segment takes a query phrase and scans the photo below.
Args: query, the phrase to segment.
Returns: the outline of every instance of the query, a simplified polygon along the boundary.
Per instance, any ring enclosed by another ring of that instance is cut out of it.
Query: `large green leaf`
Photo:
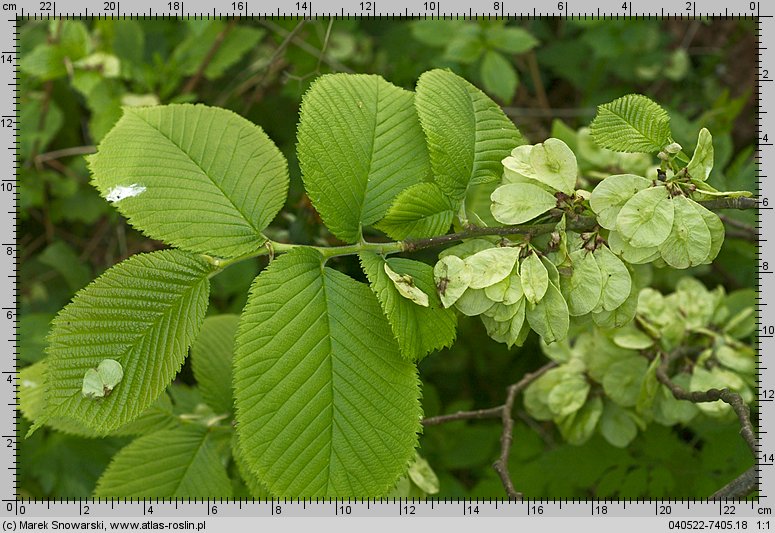
[[[601,147],[621,152],[658,152],[671,142],[670,118],[666,111],[651,99],[639,94],[630,94],[598,107],[597,115],[590,126],[592,138]]]
[[[95,494],[100,497],[231,497],[232,487],[221,458],[218,453],[218,444],[212,430],[203,426],[191,424],[177,428],[160,431],[140,437],[121,450],[114,458],[98,482]]]
[[[525,142],[514,124],[492,100],[469,82],[449,71],[437,69],[421,74],[417,87],[416,107],[427,141],[431,164],[436,182],[449,197],[459,202],[464,198],[469,185],[499,180],[503,171],[501,160],[510,154],[511,149]]]
[[[415,184],[401,192],[390,207],[387,213],[377,227],[394,239],[401,240],[408,238],[426,238],[445,234],[449,229],[454,215],[453,206],[449,200],[435,183],[426,183]]]
[[[110,269],[77,294],[71,303],[62,310],[53,321],[49,339],[46,380],[47,415],[71,418],[99,433],[106,433],[136,418],[159,397],[181,367],[189,347],[200,329],[208,304],[210,265],[185,252],[168,250],[134,256]],[[105,359],[113,359],[123,366],[123,379],[106,398],[94,399],[85,398],[80,391],[86,371],[97,366]]]
[[[361,264],[371,284],[371,288],[377,296],[388,319],[403,355],[412,360],[420,359],[430,352],[452,345],[455,338],[457,318],[453,310],[443,308],[437,294],[433,273],[433,267],[424,263],[402,258],[384,259],[376,253],[360,253]],[[400,274],[412,276],[415,285],[429,296],[429,307],[423,307],[402,296],[383,268],[386,262],[391,269]]]
[[[198,105],[170,105],[126,109],[123,116],[102,141],[96,154],[89,159],[95,187],[136,227],[149,236],[190,251],[226,257],[237,256],[254,250],[266,240],[262,233],[284,204],[289,183],[286,159],[261,128],[228,110]]]
[[[322,76],[313,83],[302,102],[298,132],[298,157],[306,190],[313,204],[332,233],[346,242],[355,242],[360,238],[362,226],[373,224],[383,217],[397,195],[406,188],[421,181],[429,174],[428,157],[422,132],[413,106],[414,94],[397,87],[375,75],[356,75],[334,74]]]
[[[396,341],[376,297],[367,286],[323,265],[321,256],[316,251],[297,249],[274,260],[255,281],[239,325],[235,355],[235,387],[238,429],[245,460],[274,496],[374,496],[386,494],[402,473],[413,456],[420,424],[419,385],[415,366],[401,357]]]
[[[193,372],[202,394],[207,404],[220,414],[230,412],[233,404],[232,377],[232,363],[235,337],[239,320],[237,315],[226,314],[208,317],[204,322],[200,333],[191,348],[191,362]]]

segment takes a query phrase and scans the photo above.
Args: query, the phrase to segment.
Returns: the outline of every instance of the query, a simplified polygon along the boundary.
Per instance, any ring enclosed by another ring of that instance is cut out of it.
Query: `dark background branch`
[[[514,422],[512,414],[517,395],[535,380],[548,371],[557,366],[557,362],[550,362],[533,372],[525,374],[522,379],[507,388],[507,395],[504,404],[492,408],[468,411],[460,411],[453,414],[427,418],[422,421],[423,426],[432,426],[455,421],[491,419],[500,418],[503,426],[500,439],[500,453],[498,459],[493,463],[493,467],[500,479],[509,498],[513,500],[521,500],[523,496],[515,487],[508,470],[508,460],[513,440],[513,430]]]

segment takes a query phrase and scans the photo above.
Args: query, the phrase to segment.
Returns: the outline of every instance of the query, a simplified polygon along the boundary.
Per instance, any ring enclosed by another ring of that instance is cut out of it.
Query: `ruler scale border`
[[[5,250],[3,272],[14,281],[2,288],[3,309],[10,317],[3,332],[7,341],[2,374],[6,381],[0,415],[4,429],[17,425],[18,387],[15,378],[19,368],[18,269],[18,190],[19,144],[18,27],[23,19],[42,20],[61,18],[114,18],[147,20],[153,18],[350,18],[403,19],[414,17],[444,20],[482,17],[513,20],[543,17],[619,20],[628,18],[649,19],[672,18],[690,20],[698,17],[741,18],[756,20],[758,65],[756,118],[759,142],[754,153],[760,206],[756,224],[759,235],[757,282],[759,297],[757,307],[758,331],[775,324],[775,310],[768,306],[770,294],[775,294],[775,276],[771,276],[775,259],[763,231],[775,227],[775,215],[768,200],[775,199],[775,186],[767,182],[768,172],[775,172],[769,143],[761,142],[773,120],[765,103],[770,101],[775,73],[769,43],[775,43],[771,7],[758,1],[711,1],[649,2],[649,10],[638,10],[647,2],[629,1],[606,1],[604,6],[580,0],[549,2],[557,9],[547,10],[544,3],[525,11],[508,11],[525,3],[514,0],[491,2],[492,10],[478,12],[463,3],[452,0],[347,1],[341,3],[325,0],[289,2],[267,9],[267,3],[256,0],[224,2],[225,10],[198,0],[166,2],[167,10],[159,9],[153,0],[126,1],[84,0],[37,1],[30,3],[44,9],[30,10],[21,1],[0,3],[2,71],[4,79],[2,115],[17,117],[6,141],[3,182],[13,183],[12,194],[2,195],[4,220],[0,242]],[[7,429],[3,436],[3,464],[15,475],[4,477],[0,485],[4,517],[55,517],[101,519],[116,518],[185,518],[194,522],[201,518],[305,516],[326,517],[374,516],[397,517],[409,515],[443,517],[475,516],[560,517],[717,517],[719,529],[741,529],[739,521],[746,520],[747,529],[766,530],[775,525],[768,499],[775,489],[775,461],[766,460],[775,454],[775,434],[765,430],[775,424],[775,369],[765,364],[763,353],[773,353],[775,338],[763,334],[757,338],[757,383],[759,387],[758,460],[759,499],[750,501],[664,500],[612,500],[529,499],[517,502],[505,499],[475,500],[355,499],[97,499],[93,498],[44,501],[17,498],[17,437]],[[5,57],[13,57],[10,69]],[[385,13],[377,10],[389,5]]]

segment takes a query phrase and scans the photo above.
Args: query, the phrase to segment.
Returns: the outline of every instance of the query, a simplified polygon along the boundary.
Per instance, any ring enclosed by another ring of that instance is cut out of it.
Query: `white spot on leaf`
[[[106,196],[106,200],[113,203],[120,201],[126,198],[134,197],[146,191],[146,187],[135,183],[128,186],[119,185],[114,187],[109,190]]]

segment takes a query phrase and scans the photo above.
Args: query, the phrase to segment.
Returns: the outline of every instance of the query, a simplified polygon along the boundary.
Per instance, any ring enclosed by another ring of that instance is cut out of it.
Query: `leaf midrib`
[[[208,174],[198,161],[197,161],[167,134],[152,124],[139,114],[134,114],[153,130],[157,132],[188,158],[200,171],[218,190],[229,202],[240,215],[242,215],[244,221],[255,231],[257,235],[265,239],[262,233],[261,229],[257,228],[251,219],[242,209],[238,207],[221,186],[221,185]],[[197,124],[198,124],[201,114],[197,116]]]
[[[608,111],[619,118],[633,130],[640,134],[643,138],[647,140],[651,143],[653,147],[657,147],[657,149],[661,149],[660,143],[657,142],[635,126],[630,120],[616,111],[608,107]]]
[[[179,298],[174,301],[175,302],[166,308],[165,312],[161,312],[154,318],[137,338],[127,346],[127,348],[122,352],[120,357],[122,360],[132,352],[137,349],[138,344],[142,343],[148,335],[148,332],[157,328],[160,322],[165,319],[169,311],[173,306],[178,305],[203,281],[207,273],[203,273],[199,279],[179,294]],[[80,389],[69,396],[69,401],[76,399],[81,393]],[[66,399],[56,405],[56,412],[59,412],[64,405],[68,400]],[[130,390],[132,381],[127,380],[126,384]],[[190,318],[186,316],[186,321]],[[131,394],[128,390],[126,394]],[[112,413],[115,410],[111,409]]]

